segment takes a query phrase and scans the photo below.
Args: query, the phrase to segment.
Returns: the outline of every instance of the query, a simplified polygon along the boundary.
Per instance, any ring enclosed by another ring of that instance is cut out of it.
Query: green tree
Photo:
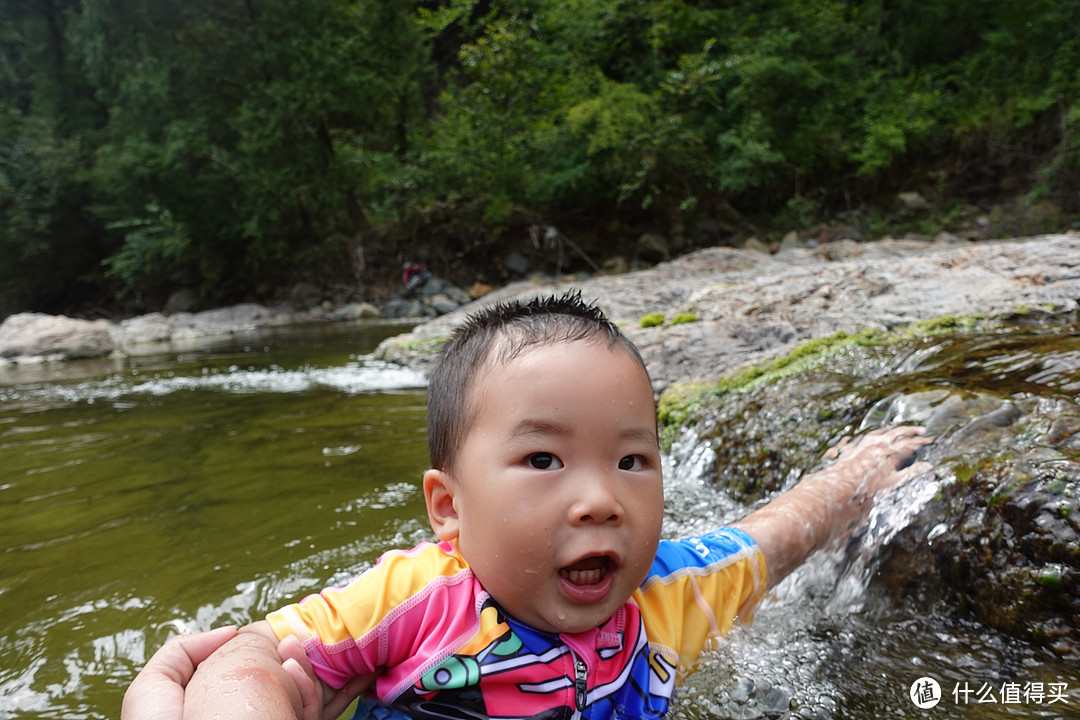
[[[86,210],[90,194],[85,169],[93,148],[94,137],[104,117],[88,82],[68,53],[64,39],[69,14],[75,4],[54,0],[25,1],[0,0],[0,257],[0,315],[23,307],[56,312],[101,292],[98,263],[105,249],[103,230]]]
[[[378,178],[387,158],[403,151],[410,141],[410,123],[417,113],[426,51],[405,3],[370,0],[273,0],[242,2],[114,0],[85,5],[73,32],[76,47],[109,110],[108,140],[99,148],[93,175],[98,212],[123,239],[123,249],[106,262],[130,292],[148,292],[170,281],[196,282],[223,300],[249,291],[262,281],[282,279],[297,268],[361,261],[365,235],[372,231],[367,206],[377,201]]]
[[[1068,211],[1080,212],[1080,39],[1080,0],[986,1],[838,0],[422,0],[0,0],[0,253],[0,308],[59,309],[112,288],[154,304],[176,285],[200,285],[211,301],[233,301],[306,274],[323,277],[360,272],[366,259],[387,266],[397,241],[427,255],[485,260],[516,222],[596,222],[604,216],[634,216],[658,224],[690,221],[721,202],[760,217],[780,212],[808,224],[831,204],[856,205],[936,177],[939,190],[969,197],[993,193],[1003,176],[1019,179],[1032,198],[1051,197]]]

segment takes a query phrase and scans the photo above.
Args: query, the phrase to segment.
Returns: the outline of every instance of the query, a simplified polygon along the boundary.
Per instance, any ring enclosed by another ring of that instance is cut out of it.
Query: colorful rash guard
[[[702,536],[661,542],[651,570],[638,591],[602,626],[583,633],[553,634],[533,629],[503,612],[483,588],[452,542],[424,543],[411,550],[386,552],[375,566],[344,588],[330,588],[266,617],[280,639],[292,633],[300,640],[319,678],[339,689],[354,677],[377,673],[373,696],[361,699],[355,718],[465,719],[470,718],[660,718],[666,713],[678,678],[710,643],[727,632],[737,618],[747,619],[766,589],[765,561],[750,536],[731,527]]]

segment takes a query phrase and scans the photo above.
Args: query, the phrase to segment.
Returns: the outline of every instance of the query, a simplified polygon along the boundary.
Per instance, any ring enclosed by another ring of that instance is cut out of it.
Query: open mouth
[[[559,576],[574,586],[584,586],[595,585],[602,582],[612,568],[612,563],[609,556],[603,555],[585,558],[573,564],[559,570]]]

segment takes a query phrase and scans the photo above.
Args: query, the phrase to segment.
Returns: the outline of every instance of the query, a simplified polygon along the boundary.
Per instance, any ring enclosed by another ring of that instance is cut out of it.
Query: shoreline
[[[375,319],[377,308],[352,306],[298,311],[248,303],[196,313],[146,314],[117,322],[80,320],[31,312],[10,316],[0,326],[0,367],[145,355],[289,325],[359,321],[419,323],[410,331],[382,341],[373,356],[427,373],[442,343],[467,314],[485,304],[578,288],[586,300],[595,301],[641,350],[658,393],[672,385],[713,381],[744,365],[766,362],[814,338],[872,328],[887,330],[905,324],[950,315],[1005,316],[1023,310],[1062,315],[1075,311],[1080,301],[1080,232],[1063,234],[958,243],[887,239],[863,243],[841,241],[769,254],[758,250],[721,247],[705,248],[641,271],[569,280],[538,279],[513,282],[438,318]]]
[[[1063,316],[1076,311],[1080,302],[1080,233],[1016,239],[957,244],[885,239],[869,243],[830,243],[814,249],[794,249],[771,255],[752,250],[719,247],[701,250],[643,271],[540,286],[519,282],[482,298],[457,312],[418,325],[411,332],[383,341],[374,354],[377,358],[427,372],[433,363],[440,345],[469,311],[486,303],[578,288],[585,299],[595,301],[640,349],[658,393],[673,385],[715,381],[739,367],[767,362],[810,340],[843,332],[854,334],[869,328],[885,330],[946,316],[975,315],[1002,317],[1030,311]]]

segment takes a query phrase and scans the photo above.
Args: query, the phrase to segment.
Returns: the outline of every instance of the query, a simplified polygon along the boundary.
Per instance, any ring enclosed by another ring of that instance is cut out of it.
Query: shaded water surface
[[[249,621],[260,612],[365,567],[382,550],[424,536],[417,480],[426,463],[423,378],[409,372],[366,363],[357,357],[400,326],[308,328],[235,346],[225,342],[206,351],[147,359],[101,376],[65,382],[39,382],[52,368],[32,369],[38,381],[0,387],[0,717],[117,717],[123,689],[148,655],[174,632]]]
[[[303,329],[223,343],[124,364],[70,366],[58,377],[49,365],[0,381],[0,718],[117,718],[123,689],[147,657],[172,633],[256,620],[266,611],[363,570],[383,551],[429,538],[419,480],[426,463],[422,377],[367,361],[362,355],[397,328],[377,325]],[[971,519],[952,487],[1001,481],[983,460],[992,456],[1033,478],[1053,467],[1056,480],[1037,498],[1065,522],[1075,501],[1077,456],[1069,442],[1079,417],[1080,339],[1074,327],[1033,327],[845,353],[800,377],[722,400],[676,443],[667,462],[667,535],[695,533],[737,518],[813,466],[831,440],[861,427],[902,420],[924,423],[941,437],[930,458],[941,467],[937,477],[919,479],[882,505],[867,531],[833,554],[822,554],[778,588],[749,625],[711,652],[685,686],[676,715],[683,718],[917,718],[1080,717],[1080,677],[1075,660],[1054,651],[1042,640],[990,626],[941,587],[939,558],[926,550]],[[944,696],[936,709],[920,711],[907,696],[910,685],[923,674],[938,679]],[[999,702],[1011,683],[1028,690],[1018,703]],[[996,703],[977,703],[982,685],[993,686]],[[1073,579],[1066,537],[1061,582]]]

